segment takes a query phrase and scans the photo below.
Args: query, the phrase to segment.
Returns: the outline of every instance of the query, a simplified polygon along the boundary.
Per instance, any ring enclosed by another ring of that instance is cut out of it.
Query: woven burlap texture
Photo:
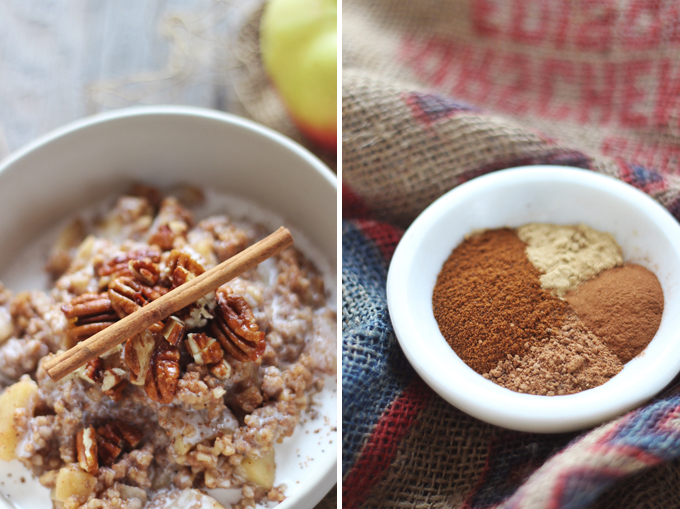
[[[667,60],[680,61],[677,50],[638,54],[621,72],[622,85],[611,91],[612,103],[597,107],[609,93],[605,78],[591,82],[593,72],[632,57],[616,45],[608,53],[585,53],[574,50],[551,51],[540,46],[483,40],[470,29],[470,5],[483,2],[431,0],[423,2],[400,2],[393,0],[362,2],[352,0],[343,3],[343,178],[380,216],[405,226],[434,199],[453,186],[475,176],[470,170],[486,171],[540,161],[554,153],[556,163],[573,161],[583,166],[616,176],[616,159],[660,164],[670,185],[653,196],[667,206],[677,198],[680,182],[677,176],[680,133],[675,109],[669,109],[663,125],[656,125],[658,105],[646,100],[631,106],[623,102],[631,90],[623,89],[628,72],[636,77],[635,89],[656,88]],[[470,108],[469,114],[444,115],[440,118],[420,118],[409,95],[433,92],[453,99],[439,106],[442,111]],[[490,64],[491,72],[480,76],[468,76],[473,69],[495,54],[499,65]],[[547,82],[546,71],[557,73],[565,66],[569,71],[568,87],[559,82]],[[533,4],[525,6],[526,17],[538,16],[542,9]],[[581,105],[585,89],[594,96],[592,107]],[[659,72],[645,74],[649,61],[658,62]],[[641,154],[639,143],[660,147],[656,153],[650,149]],[[637,117],[650,120],[636,128]],[[550,102],[546,102],[546,91],[551,92]],[[623,117],[626,122],[616,122],[613,118]]]
[[[438,399],[435,403],[428,406],[419,417],[420,424],[402,442],[391,467],[366,501],[366,505],[390,508],[404,507],[406,501],[413,507],[459,507],[467,493],[471,490],[484,469],[487,453],[487,444],[502,431],[466,415]]]

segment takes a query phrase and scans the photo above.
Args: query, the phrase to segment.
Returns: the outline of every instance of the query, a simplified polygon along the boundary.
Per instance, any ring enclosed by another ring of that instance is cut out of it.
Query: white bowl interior
[[[134,180],[162,186],[184,182],[244,198],[282,217],[286,226],[303,233],[328,263],[331,274],[337,274],[337,180],[325,165],[301,147],[273,131],[238,117],[204,109],[177,107],[151,107],[116,111],[71,124],[40,139],[9,158],[0,168],[0,277],[17,281],[17,274],[6,274],[7,268],[16,266],[27,247],[61,220],[92,204],[121,192]],[[337,446],[337,393],[334,378],[327,381],[327,389],[316,399],[320,404],[320,421],[305,416],[303,425],[277,449],[277,484],[287,483],[286,500],[278,507],[313,507],[336,482]],[[0,462],[0,473],[20,467],[19,462]],[[16,494],[32,495],[25,485],[18,485]],[[41,507],[29,498],[26,506]]]
[[[445,399],[465,412],[493,424],[522,431],[559,432],[589,427],[637,406],[661,390],[680,370],[680,316],[676,311],[680,305],[680,227],[675,219],[657,203],[643,193],[615,179],[583,170],[559,167],[534,166],[502,171],[470,181],[443,196],[422,213],[405,234],[394,255],[388,275],[387,291],[390,313],[397,337],[408,359],[424,380]],[[612,233],[623,250],[625,261],[643,265],[656,274],[663,288],[665,303],[661,324],[656,336],[643,353],[628,363],[619,374],[602,386],[573,395],[549,397],[515,393],[483,378],[466,365],[449,346],[441,334],[432,312],[432,294],[437,276],[444,262],[468,232],[481,228],[517,227],[530,222],[569,224],[584,223],[596,229]]]

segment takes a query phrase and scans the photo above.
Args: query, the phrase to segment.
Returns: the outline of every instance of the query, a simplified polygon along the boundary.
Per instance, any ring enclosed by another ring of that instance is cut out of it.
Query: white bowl
[[[671,381],[680,370],[680,261],[680,227],[675,219],[660,205],[642,192],[620,181],[588,171],[557,166],[532,166],[501,171],[477,178],[454,189],[430,205],[412,224],[397,247],[389,269],[387,284],[388,306],[395,332],[406,357],[426,383],[451,404],[477,418],[502,427],[531,432],[563,432],[590,427],[636,407],[652,397]],[[584,223],[598,230],[612,233],[623,250],[624,260],[645,266],[657,275],[664,293],[665,305],[660,327],[655,337],[643,353],[626,364],[620,373],[601,386],[572,395],[549,397],[516,393],[485,379],[470,368],[455,354],[440,332],[432,311],[432,294],[437,276],[444,262],[466,234],[476,229],[520,226],[530,222],[569,224]]]
[[[335,175],[313,155],[292,141],[269,129],[239,117],[211,110],[185,107],[146,107],[119,110],[78,121],[48,134],[8,158],[0,168],[0,280],[25,288],[45,279],[41,274],[46,257],[46,239],[53,235],[55,225],[80,210],[123,191],[134,180],[163,186],[185,182],[243,198],[278,215],[293,232],[302,232],[327,262],[332,286],[337,282],[337,185]],[[317,420],[303,415],[304,423],[276,449],[276,484],[285,483],[287,499],[277,507],[306,509],[314,506],[333,486],[337,477],[337,391],[334,377],[316,400],[320,405]],[[24,467],[16,462],[0,462],[0,477],[5,481],[0,489],[23,507],[51,507],[48,491],[25,473],[26,483],[17,482]],[[304,242],[296,243],[302,251],[316,251]],[[4,476],[15,471],[11,480]]]

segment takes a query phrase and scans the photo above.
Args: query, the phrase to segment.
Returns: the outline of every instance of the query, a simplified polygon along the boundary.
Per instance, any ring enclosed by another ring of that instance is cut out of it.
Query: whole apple
[[[260,48],[264,67],[282,99],[292,119],[299,129],[313,141],[325,149],[336,152],[337,146],[337,0],[269,0],[265,7],[260,23]]]

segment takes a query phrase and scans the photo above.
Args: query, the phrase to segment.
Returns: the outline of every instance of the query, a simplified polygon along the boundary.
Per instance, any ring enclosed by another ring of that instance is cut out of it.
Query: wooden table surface
[[[229,111],[234,109],[235,101],[230,82],[228,51],[244,18],[260,4],[260,0],[147,0],[141,1],[59,0],[0,0],[0,159],[42,134],[73,120],[109,109],[142,104],[178,104],[208,107]]]

